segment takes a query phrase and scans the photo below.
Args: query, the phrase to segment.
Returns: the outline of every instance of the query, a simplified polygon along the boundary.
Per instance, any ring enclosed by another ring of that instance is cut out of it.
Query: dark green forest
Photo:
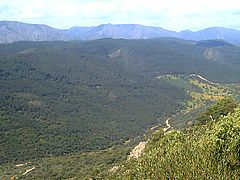
[[[168,74],[199,74],[214,82],[225,83],[236,83],[240,81],[240,70],[239,66],[240,48],[224,44],[204,42],[200,43],[175,39],[162,38],[149,40],[118,40],[106,39],[90,41],[54,42],[20,42],[0,45],[0,159],[0,163],[16,162],[55,156],[59,156],[79,152],[85,152],[104,149],[123,143],[127,140],[142,135],[146,129],[158,124],[164,125],[165,119],[184,108],[190,97],[182,87],[156,78],[158,76]]]

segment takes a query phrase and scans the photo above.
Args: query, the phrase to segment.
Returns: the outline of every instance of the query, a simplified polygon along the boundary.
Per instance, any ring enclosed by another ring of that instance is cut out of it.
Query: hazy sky
[[[37,23],[46,24],[56,28],[67,28],[73,26],[90,26],[108,23],[119,24],[139,24],[163,27],[164,28],[178,31],[188,29],[197,30],[212,26],[222,26],[230,28],[240,29],[240,0],[0,0],[0,20],[12,20],[30,23]]]

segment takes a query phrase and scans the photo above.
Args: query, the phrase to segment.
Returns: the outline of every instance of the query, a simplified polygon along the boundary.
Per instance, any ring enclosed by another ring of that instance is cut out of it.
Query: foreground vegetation
[[[237,105],[231,99],[224,99],[209,109],[198,117],[201,123],[190,128],[180,131],[174,130],[165,134],[162,130],[155,132],[149,141],[144,153],[143,156],[136,160],[129,161],[124,164],[114,173],[110,173],[107,179],[234,179],[238,180],[240,176],[240,107],[234,108]],[[206,115],[210,113],[211,112],[215,119],[211,121],[211,117],[206,120]],[[225,115],[228,110],[229,114]]]
[[[47,158],[43,158],[38,160],[28,161],[22,161],[18,164],[8,163],[0,166],[0,178],[5,179],[90,179],[156,179],[234,179],[238,180],[240,173],[240,108],[237,102],[231,98],[224,98],[208,108],[208,109],[192,119],[195,123],[192,127],[184,129],[180,131],[172,130],[168,132],[164,132],[161,128],[157,130],[152,131],[152,135],[148,134],[147,145],[142,156],[137,159],[127,159],[134,144],[127,142],[125,146],[114,147],[104,150]]]

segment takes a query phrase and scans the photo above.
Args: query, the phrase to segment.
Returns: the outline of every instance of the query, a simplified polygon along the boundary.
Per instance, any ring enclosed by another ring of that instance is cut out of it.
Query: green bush
[[[124,164],[120,170],[116,173],[109,174],[108,179],[234,179],[239,180],[240,174],[240,115],[240,107],[235,109],[235,111],[225,116],[221,116],[218,121],[212,122],[199,126],[195,126],[184,131],[173,131],[165,134],[163,137],[156,141],[155,134],[148,144],[144,155],[137,160],[133,160]],[[218,105],[222,103],[217,103]]]
[[[237,103],[233,98],[229,97],[227,98],[225,98],[219,101],[215,104],[208,108],[208,110],[202,113],[198,116],[197,116],[196,120],[196,124],[205,124],[211,120],[218,120],[220,116],[224,116],[231,112],[233,112],[236,107],[237,107]]]

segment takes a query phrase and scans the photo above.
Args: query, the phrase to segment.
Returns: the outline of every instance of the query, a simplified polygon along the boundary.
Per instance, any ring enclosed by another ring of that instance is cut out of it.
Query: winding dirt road
[[[166,123],[166,126],[168,127],[164,128],[163,127],[163,131],[166,132],[167,131],[172,127],[169,122],[170,118],[168,118],[165,123]]]

